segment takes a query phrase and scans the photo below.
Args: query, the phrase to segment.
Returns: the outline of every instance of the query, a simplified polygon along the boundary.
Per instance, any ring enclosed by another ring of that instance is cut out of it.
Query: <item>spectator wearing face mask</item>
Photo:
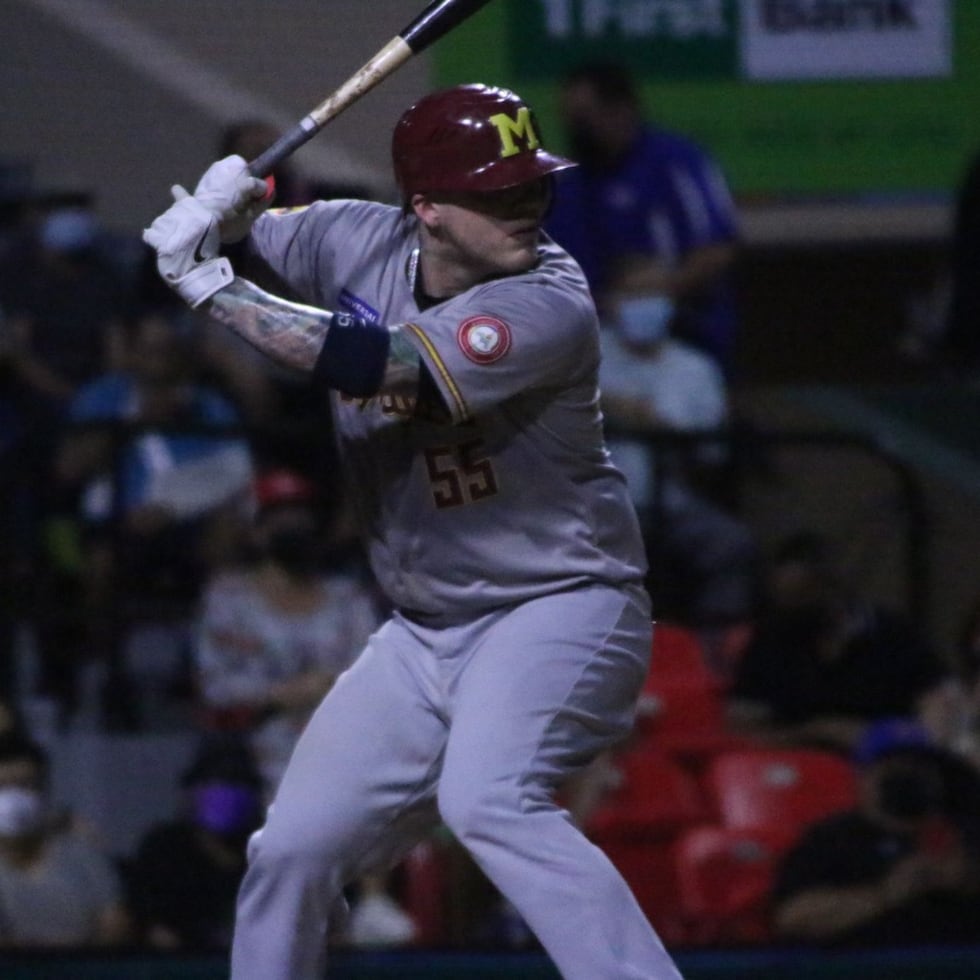
[[[236,895],[245,869],[247,839],[260,823],[262,782],[248,746],[235,736],[212,736],[203,741],[198,754],[182,778],[183,810],[176,818],[148,830],[128,868],[129,899],[143,942],[157,949],[200,951],[226,949],[230,942]]]
[[[711,153],[685,135],[647,121],[640,88],[628,71],[616,63],[587,63],[573,67],[560,81],[558,108],[572,157],[581,165],[556,175],[556,196],[545,230],[580,263],[603,315],[622,297],[666,297],[673,303],[673,332],[711,356],[728,378],[734,372],[738,321],[733,274],[739,246],[738,215],[723,171]]]
[[[271,798],[301,729],[341,672],[351,664],[380,620],[373,590],[358,576],[327,569],[330,552],[313,483],[289,469],[263,473],[254,486],[257,508],[253,531],[258,560],[248,568],[218,573],[207,586],[196,631],[195,656],[199,695],[207,724],[213,728],[242,731],[249,738],[263,778],[266,797]]]
[[[980,939],[980,781],[968,763],[932,742],[926,730],[910,719],[887,719],[870,726],[854,753],[862,777],[859,806],[816,823],[787,855],[773,893],[774,925],[781,939],[845,946],[946,943],[973,943]]]
[[[208,723],[213,727],[246,735],[258,761],[264,798],[270,802],[304,724],[340,674],[353,662],[380,621],[376,594],[360,576],[327,569],[331,548],[321,520],[315,485],[295,471],[278,469],[264,473],[255,484],[256,511],[254,531],[258,560],[252,567],[218,575],[206,590],[198,632],[196,655],[200,694]],[[393,899],[386,874],[360,877],[352,894],[353,907],[345,933],[337,939],[358,946],[398,946],[413,941],[416,926]]]
[[[600,382],[603,415],[608,429],[607,442],[612,458],[626,477],[644,535],[650,567],[650,589],[658,616],[706,626],[745,620],[752,614],[756,602],[757,548],[751,533],[710,491],[724,465],[724,453],[717,444],[706,443],[685,448],[653,445],[646,434],[710,432],[724,428],[728,421],[728,395],[723,373],[708,355],[671,334],[675,303],[667,296],[642,296],[618,301],[604,320]]]
[[[101,946],[118,944],[129,938],[129,918],[122,899],[121,884],[113,863],[89,837],[77,831],[67,817],[52,806],[48,792],[48,759],[41,746],[14,730],[0,735],[0,947],[31,948]]]

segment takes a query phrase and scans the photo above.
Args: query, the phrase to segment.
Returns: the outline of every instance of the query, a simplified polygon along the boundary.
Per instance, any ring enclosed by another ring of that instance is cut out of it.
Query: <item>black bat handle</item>
[[[249,171],[254,177],[263,178],[269,175],[275,167],[316,134],[318,128],[314,125],[309,126],[307,117],[280,137],[256,158],[248,164]]]
[[[457,26],[478,10],[487,4],[491,0],[436,0],[427,7],[401,32],[400,36],[416,54],[420,52]]]

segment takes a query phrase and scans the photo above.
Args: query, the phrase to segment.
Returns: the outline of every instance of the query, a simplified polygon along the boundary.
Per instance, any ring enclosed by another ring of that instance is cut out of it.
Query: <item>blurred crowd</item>
[[[158,949],[216,950],[227,946],[248,836],[259,824],[302,725],[386,614],[365,568],[333,448],[324,396],[172,299],[140,243],[103,228],[89,196],[7,189],[0,212],[0,947],[143,944]],[[599,762],[566,791],[570,815],[614,857],[667,940],[679,943],[980,941],[980,603],[965,616],[957,650],[936,650],[905,613],[869,599],[843,566],[838,541],[805,526],[766,550],[737,513],[724,440],[738,329],[732,274],[738,246],[738,219],[720,167],[702,147],[644,121],[633,82],[614,67],[595,65],[570,74],[562,90],[562,112],[580,168],[563,177],[548,230],[580,260],[595,293],[603,324],[603,401],[613,457],[627,475],[646,538],[657,617],[694,650],[675,729],[664,671],[680,653],[660,638],[634,742]],[[790,782],[801,751],[835,759],[854,779],[836,811],[821,813],[773,847],[747,922],[745,903],[726,906],[714,932],[704,926],[720,906],[666,919],[692,900],[680,862],[693,830],[765,855],[768,826],[730,824],[712,775],[722,755],[759,752]],[[351,893],[352,914],[337,941],[358,945],[451,944],[533,945],[534,940],[452,841],[435,837],[399,867],[360,880]],[[78,730],[112,734],[193,732],[198,746],[179,780],[177,812],[162,813],[131,852],[123,854],[51,791],[49,744]],[[317,185],[287,167],[276,173],[277,203],[295,207],[319,196],[370,196],[370,189]],[[643,787],[653,772],[678,781],[675,799],[698,798],[683,818],[644,810]],[[226,130],[217,150],[252,158],[276,137],[264,123],[247,121]],[[976,167],[959,217],[957,262],[973,272],[976,230]],[[974,358],[976,313],[960,285],[948,343]],[[652,449],[653,434],[703,437]],[[693,675],[713,699],[701,718]]]

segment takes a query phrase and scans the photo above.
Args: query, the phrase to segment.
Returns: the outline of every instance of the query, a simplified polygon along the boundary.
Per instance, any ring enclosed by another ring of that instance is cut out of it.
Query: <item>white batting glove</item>
[[[223,243],[237,242],[248,234],[252,224],[270,204],[272,199],[272,189],[266,181],[252,176],[243,157],[232,155],[213,163],[202,176],[195,189],[193,197],[220,217],[220,236]]]
[[[192,307],[198,307],[217,292],[232,282],[234,273],[228,259],[218,257],[219,232],[219,217],[179,186],[172,189],[176,202],[156,219],[143,233],[143,240],[157,252],[157,269],[163,279]]]

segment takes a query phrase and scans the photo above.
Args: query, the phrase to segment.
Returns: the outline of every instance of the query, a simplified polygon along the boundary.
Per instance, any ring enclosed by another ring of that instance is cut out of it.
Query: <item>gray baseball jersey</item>
[[[385,326],[402,324],[428,369],[416,401],[383,396],[364,401],[333,394],[335,424],[363,521],[372,569],[395,607],[438,621],[462,621],[483,611],[591,582],[616,584],[641,581],[645,569],[638,527],[623,478],[610,461],[603,439],[598,401],[598,325],[593,302],[578,265],[543,235],[538,266],[526,273],[488,281],[427,309],[420,309],[415,294],[419,238],[416,219],[391,206],[361,201],[333,201],[264,215],[252,228],[252,248],[294,299],[324,309],[346,311]]]
[[[594,306],[579,268],[561,249],[542,237],[539,264],[529,273],[487,281],[438,304],[417,295],[418,229],[415,217],[376,203],[342,201],[262,217],[254,226],[253,246],[293,297],[322,309],[348,311],[407,335],[425,363],[416,398],[333,399],[335,426],[362,514],[373,571],[397,609],[327,695],[297,744],[262,831],[253,836],[238,908],[232,958],[233,980],[310,980],[323,976],[332,904],[355,876],[393,860],[440,818],[527,922],[567,980],[679,980],[679,974],[629,889],[603,852],[589,843],[552,799],[555,786],[628,733],[649,657],[651,624],[638,526],[623,478],[606,455],[598,406],[598,329]]]

